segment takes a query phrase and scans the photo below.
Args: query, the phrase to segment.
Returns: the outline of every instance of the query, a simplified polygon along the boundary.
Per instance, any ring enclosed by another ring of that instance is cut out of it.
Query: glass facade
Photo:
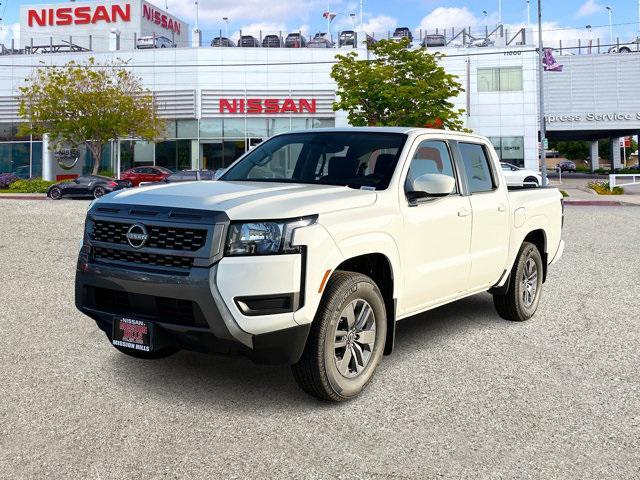
[[[134,139],[123,139],[105,146],[102,153],[100,170],[104,171],[115,172],[117,165],[118,146],[120,155],[120,171],[139,166],[159,165],[175,171],[194,168],[215,169],[226,167],[247,151],[271,136],[292,130],[331,127],[335,126],[335,120],[331,118],[322,119],[314,118],[286,117],[267,118],[232,117],[228,118],[211,118],[199,120],[168,120],[163,137],[156,142],[147,142]],[[9,123],[0,123],[0,173],[12,173],[25,178],[42,176],[42,140],[18,137],[19,124]],[[86,148],[80,147],[80,161],[81,169],[76,170],[77,174],[86,174],[91,171],[92,161],[90,152]],[[59,170],[54,165],[54,171]]]
[[[498,92],[519,91],[523,91],[523,76],[522,67],[500,67],[498,68],[479,68],[477,78],[478,92]]]
[[[524,167],[524,137],[489,137],[489,139],[493,145],[501,161],[520,167]]]

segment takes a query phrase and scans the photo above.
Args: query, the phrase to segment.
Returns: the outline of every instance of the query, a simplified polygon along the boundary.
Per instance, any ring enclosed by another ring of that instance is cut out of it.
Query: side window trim
[[[449,139],[426,136],[422,136],[415,139],[409,151],[410,157],[407,163],[406,169],[401,178],[401,189],[406,200],[406,191],[405,187],[411,165],[420,145],[425,142],[429,141],[440,142],[444,143],[448,151],[451,160],[454,177],[456,182],[457,192],[450,196],[468,196],[468,191],[464,174],[464,169],[460,168],[461,164],[456,157],[457,142]],[[428,203],[435,199],[432,198],[416,202],[415,206]]]
[[[467,141],[455,141],[457,160],[461,168],[461,172],[464,177],[466,187],[467,195],[471,195],[493,193],[499,190],[500,185],[499,178],[496,174],[494,166],[494,160],[490,153],[491,151],[485,143],[471,140]],[[490,190],[476,192],[472,192],[466,172],[464,161],[459,147],[459,143],[463,143],[477,145],[483,149],[492,182],[492,189]]]

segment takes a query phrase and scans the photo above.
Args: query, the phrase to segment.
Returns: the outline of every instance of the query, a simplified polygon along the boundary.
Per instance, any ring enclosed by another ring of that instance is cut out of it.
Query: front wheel
[[[526,177],[524,181],[524,186],[530,185],[534,185],[534,183],[536,187],[539,186],[538,181],[535,177]]]
[[[367,276],[352,272],[336,271],[332,276],[326,289],[314,321],[302,356],[298,362],[292,366],[294,378],[302,389],[309,394],[321,399],[335,401],[343,401],[356,397],[369,383],[383,354],[387,325],[386,311],[383,298],[375,282]]]
[[[496,310],[502,318],[513,321],[525,321],[530,319],[536,312],[541,297],[543,274],[543,265],[541,253],[535,245],[525,241],[520,249],[518,256],[510,274],[508,292],[503,295],[494,294],[493,299]]]
[[[62,198],[62,192],[60,188],[58,187],[52,187],[49,191],[48,196],[53,200],[58,200]]]

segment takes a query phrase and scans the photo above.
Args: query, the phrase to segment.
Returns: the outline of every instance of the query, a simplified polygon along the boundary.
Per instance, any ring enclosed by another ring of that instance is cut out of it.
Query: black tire
[[[52,187],[49,191],[48,193],[48,197],[53,200],[60,200],[62,197],[62,192],[60,188],[58,187]]]
[[[299,361],[291,367],[296,383],[307,393],[320,399],[339,402],[348,400],[359,395],[372,379],[375,370],[383,355],[387,324],[386,312],[383,297],[374,281],[366,276],[355,272],[336,271],[329,280],[311,328],[304,351]],[[358,332],[358,320],[365,317],[365,322],[369,327]],[[349,325],[349,315],[343,315],[354,304],[351,327]],[[370,339],[374,339],[372,346],[362,339]],[[369,305],[373,318],[367,312],[365,305]],[[343,331],[346,335],[337,335]],[[339,370],[339,362],[343,371]],[[338,343],[346,344],[341,347]]]
[[[535,186],[539,186],[538,181],[535,177],[526,177],[524,181],[525,186],[528,185],[535,184]]]
[[[138,351],[117,346],[113,345],[117,350],[126,355],[135,358],[145,360],[153,360],[166,358],[178,352],[180,350],[173,348],[166,348],[149,352]]]
[[[100,198],[106,194],[106,190],[101,186],[96,186],[93,190],[93,195],[95,199],[96,199]]]
[[[619,53],[631,53],[631,49],[630,49],[627,47],[622,47],[619,49]]]
[[[542,291],[543,269],[542,256],[536,245],[525,241],[520,249],[510,275],[508,291],[505,295],[494,294],[493,298],[495,309],[502,318],[513,321],[525,321],[530,319],[535,313],[539,304]],[[530,265],[535,265],[535,281],[531,281],[529,276],[526,284],[535,285],[535,291],[525,285],[525,273]]]

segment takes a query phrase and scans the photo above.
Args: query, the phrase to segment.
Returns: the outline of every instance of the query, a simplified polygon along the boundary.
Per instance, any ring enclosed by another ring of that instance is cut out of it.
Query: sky
[[[333,32],[359,25],[360,0],[264,0],[199,0],[200,26],[205,41],[225,28],[224,16],[229,18],[229,34],[235,36],[240,29],[245,33],[288,31],[301,29],[308,34],[326,30],[326,21],[322,17],[322,13],[328,10],[337,14],[331,26]],[[481,31],[485,24],[496,25],[499,18],[499,4],[502,3],[502,22],[514,29],[524,26],[527,20],[527,4],[526,0],[410,0],[364,0],[363,19],[365,31],[382,35],[398,26],[405,26],[415,29],[421,28],[433,32],[435,28],[452,27],[472,27]],[[621,41],[629,41],[638,34],[638,2],[633,0],[543,0],[543,26],[545,42],[555,43],[562,38],[565,45],[579,39],[600,38],[603,44],[609,40],[609,18],[606,6],[611,6],[614,38],[620,37]],[[0,30],[0,43],[8,41],[15,32],[19,18],[19,9],[22,4],[66,3],[53,0],[0,0],[0,12],[2,19]],[[168,5],[169,12],[194,25],[195,13],[195,0],[150,0],[162,8]],[[531,11],[532,23],[536,24],[537,0],[531,0]]]

